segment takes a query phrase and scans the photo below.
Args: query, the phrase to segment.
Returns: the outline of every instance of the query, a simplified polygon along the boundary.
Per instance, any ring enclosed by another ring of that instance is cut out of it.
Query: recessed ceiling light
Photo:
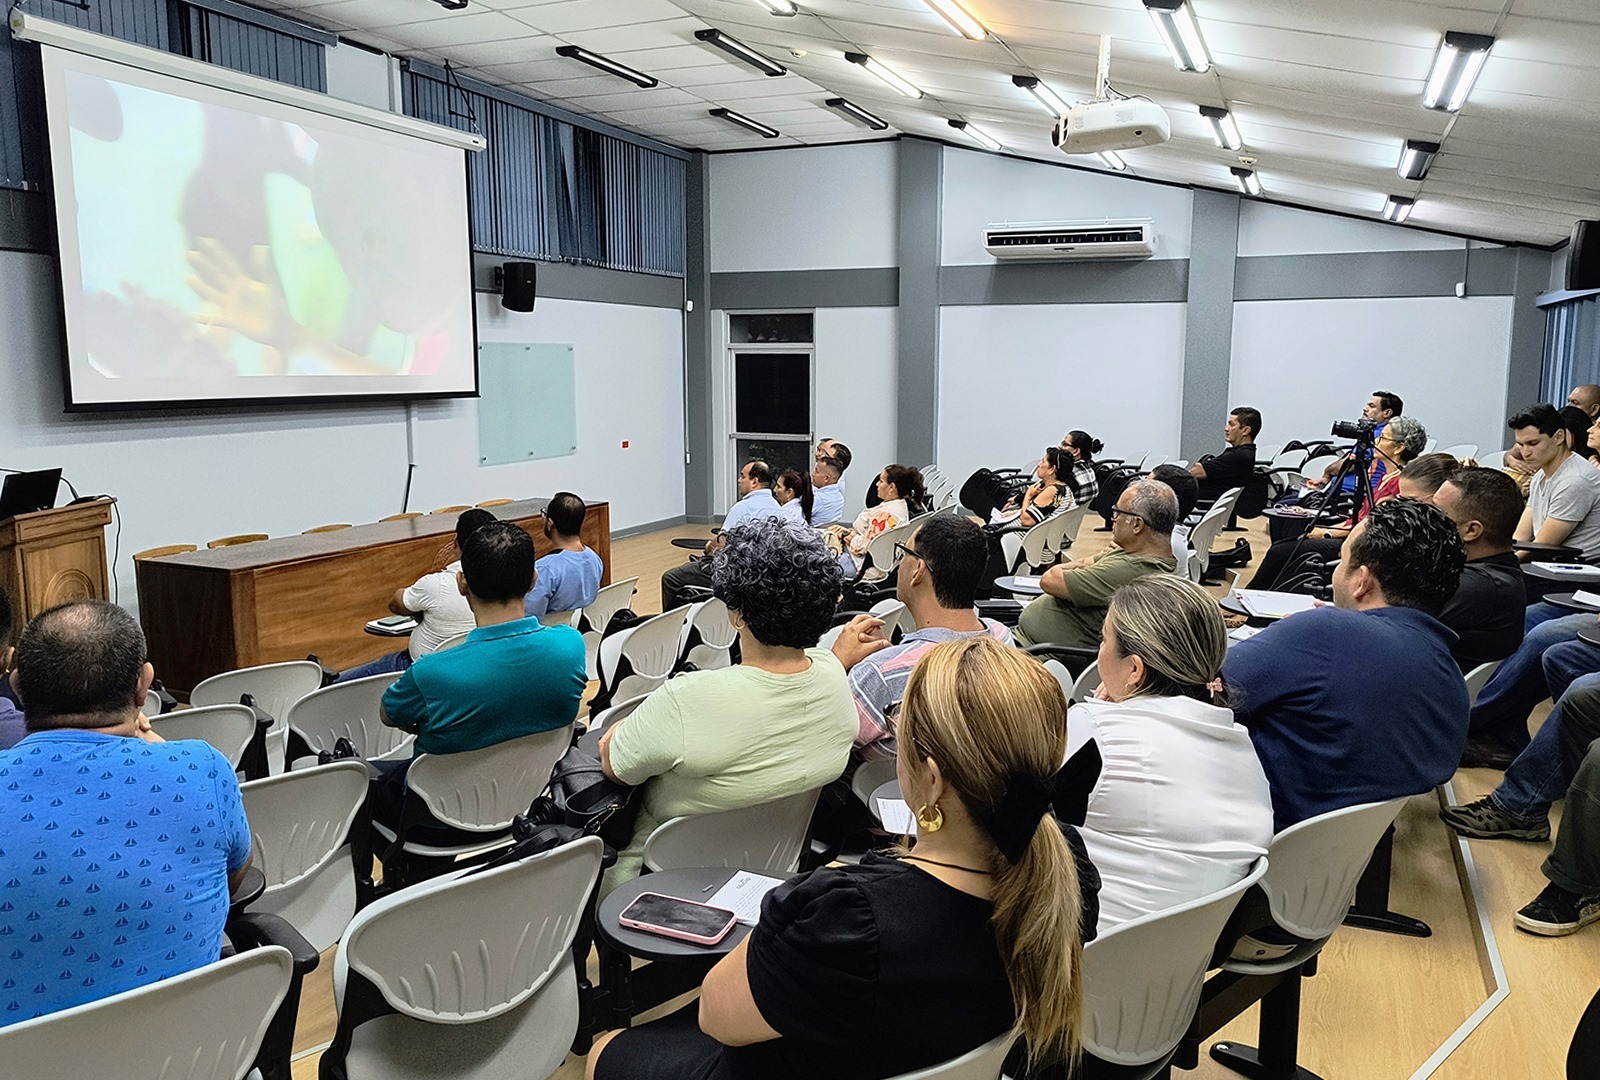
[[[797,12],[797,6],[789,0],[756,0],[757,3],[775,15],[786,16],[794,16]]]
[[[1227,109],[1208,106],[1199,106],[1199,113],[1210,123],[1215,141],[1220,148],[1235,151],[1242,149],[1244,144],[1241,133],[1231,112]]]
[[[1406,140],[1398,164],[1398,172],[1401,177],[1408,180],[1420,180],[1424,178],[1440,150],[1440,143],[1412,140]]]
[[[1125,171],[1128,167],[1126,161],[1114,151],[1100,151],[1095,154],[1107,167],[1117,171]]]
[[[1203,73],[1210,69],[1211,61],[1191,6],[1187,0],[1142,0],[1176,65],[1180,70]]]
[[[710,115],[726,120],[761,135],[765,138],[776,138],[780,136],[780,131],[735,111],[725,108],[713,108],[709,110]]]
[[[1388,221],[1395,223],[1402,223],[1407,219],[1415,203],[1415,199],[1410,197],[1392,196],[1387,197],[1382,213],[1383,217]]]
[[[695,37],[699,40],[707,42],[721,49],[737,59],[753,67],[769,76],[782,76],[788,74],[788,69],[740,41],[715,28],[695,31]]]
[[[923,0],[932,9],[956,32],[969,39],[982,40],[988,36],[988,32],[984,26],[955,0]]]
[[[841,97],[825,99],[826,105],[848,115],[875,130],[885,130],[890,126],[885,120],[857,105]]]
[[[1236,166],[1230,169],[1236,184],[1242,194],[1253,196],[1261,196],[1263,189],[1260,181],[1256,172],[1250,169]]]
[[[1046,84],[1036,77],[1032,76],[1017,75],[1012,78],[1014,85],[1027,91],[1054,117],[1059,117],[1069,111],[1070,106]]]
[[[844,57],[848,62],[859,65],[903,95],[914,99],[923,97],[925,92],[875,59],[865,54],[853,52],[845,52]]]
[[[1423,103],[1426,108],[1452,112],[1460,111],[1496,40],[1492,36],[1451,31],[1445,34],[1441,43],[1425,87]]]
[[[971,125],[965,120],[950,119],[948,122],[950,126],[962,132],[979,144],[992,151],[997,151],[1001,149],[1001,144],[987,133]]]
[[[574,45],[562,45],[555,50],[557,54],[564,57],[575,59],[632,82],[643,88],[653,88],[659,85],[658,80],[644,73],[608,58]]]

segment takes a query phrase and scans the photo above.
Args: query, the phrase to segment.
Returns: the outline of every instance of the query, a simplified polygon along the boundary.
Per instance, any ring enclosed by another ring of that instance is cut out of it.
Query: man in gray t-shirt
[[[1509,425],[1515,432],[1517,445],[1522,448],[1523,460],[1535,469],[1530,486],[1528,505],[1515,534],[1515,540],[1566,545],[1580,549],[1586,559],[1600,557],[1600,470],[1570,449],[1570,437],[1557,410],[1549,404],[1531,406],[1510,418]]]

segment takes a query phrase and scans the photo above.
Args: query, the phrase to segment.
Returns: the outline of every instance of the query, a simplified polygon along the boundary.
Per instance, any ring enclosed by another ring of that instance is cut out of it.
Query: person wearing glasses
[[[1112,549],[1090,559],[1074,560],[1050,568],[1039,582],[1045,594],[1024,608],[1015,636],[1018,643],[1026,646],[1047,643],[1094,648],[1101,642],[1104,619],[1112,594],[1123,584],[1151,574],[1173,572],[1176,568],[1171,535],[1177,522],[1178,502],[1172,487],[1145,477],[1126,486],[1112,512]],[[1077,664],[1078,669],[1088,666],[1085,658]]]
[[[960,516],[939,516],[924,522],[908,543],[895,545],[900,559],[895,594],[915,620],[916,629],[893,646],[883,634],[883,621],[871,615],[858,615],[840,632],[832,651],[847,671],[860,725],[854,748],[865,758],[894,756],[893,724],[912,672],[921,657],[937,645],[947,641],[987,635],[1007,645],[1013,643],[1011,630],[998,622],[978,617],[975,602],[987,559],[987,543],[982,527]]]

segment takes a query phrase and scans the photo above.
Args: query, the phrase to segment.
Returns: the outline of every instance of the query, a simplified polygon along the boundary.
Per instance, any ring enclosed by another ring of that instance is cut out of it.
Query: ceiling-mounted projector
[[[1160,144],[1169,140],[1171,132],[1170,120],[1162,108],[1153,102],[1140,98],[1095,101],[1077,105],[1058,118],[1052,130],[1052,141],[1064,154],[1090,154]]]

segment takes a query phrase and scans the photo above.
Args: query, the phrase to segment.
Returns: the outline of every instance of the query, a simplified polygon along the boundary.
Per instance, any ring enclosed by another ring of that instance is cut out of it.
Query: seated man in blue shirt
[[[462,546],[458,586],[474,613],[476,627],[459,647],[418,658],[383,695],[383,722],[416,734],[416,754],[456,753],[481,749],[512,739],[573,724],[586,683],[585,651],[581,635],[570,626],[544,626],[523,614],[524,598],[533,584],[536,553],[529,533],[509,522],[495,521],[473,530]],[[374,818],[396,829],[403,808],[408,761],[373,763],[380,773],[374,804]],[[447,844],[461,841],[453,830],[426,828],[417,836],[425,842]]]
[[[722,524],[723,533],[755,520],[781,516],[782,510],[773,493],[775,474],[765,461],[750,461],[740,469],[737,482],[738,501],[727,511]],[[706,558],[694,559],[666,571],[661,577],[662,611],[668,611],[684,604],[683,591],[690,588],[710,589],[712,585],[709,557],[719,550],[723,541],[720,535],[707,542],[704,552]]]
[[[551,498],[543,512],[545,536],[556,549],[536,561],[533,586],[524,599],[524,614],[535,618],[554,613],[575,611],[593,604],[605,569],[600,557],[584,545],[579,535],[587,508],[581,498],[571,492],[559,492]]]
[[[1240,723],[1249,730],[1271,787],[1276,831],[1336,809],[1427,791],[1452,777],[1467,737],[1467,691],[1450,649],[1456,637],[1436,617],[1456,590],[1465,557],[1458,530],[1441,511],[1411,498],[1382,501],[1345,539],[1333,582],[1335,605],[1293,614],[1229,649],[1222,674]]]
[[[251,837],[233,768],[219,752],[201,741],[161,741],[140,711],[154,677],[139,624],[125,610],[103,601],[78,601],[54,608],[32,619],[19,638],[11,680],[27,711],[28,736],[0,756],[0,820],[5,822],[0,864],[0,1027],[107,997],[210,964],[219,958],[230,895],[250,862]]]

